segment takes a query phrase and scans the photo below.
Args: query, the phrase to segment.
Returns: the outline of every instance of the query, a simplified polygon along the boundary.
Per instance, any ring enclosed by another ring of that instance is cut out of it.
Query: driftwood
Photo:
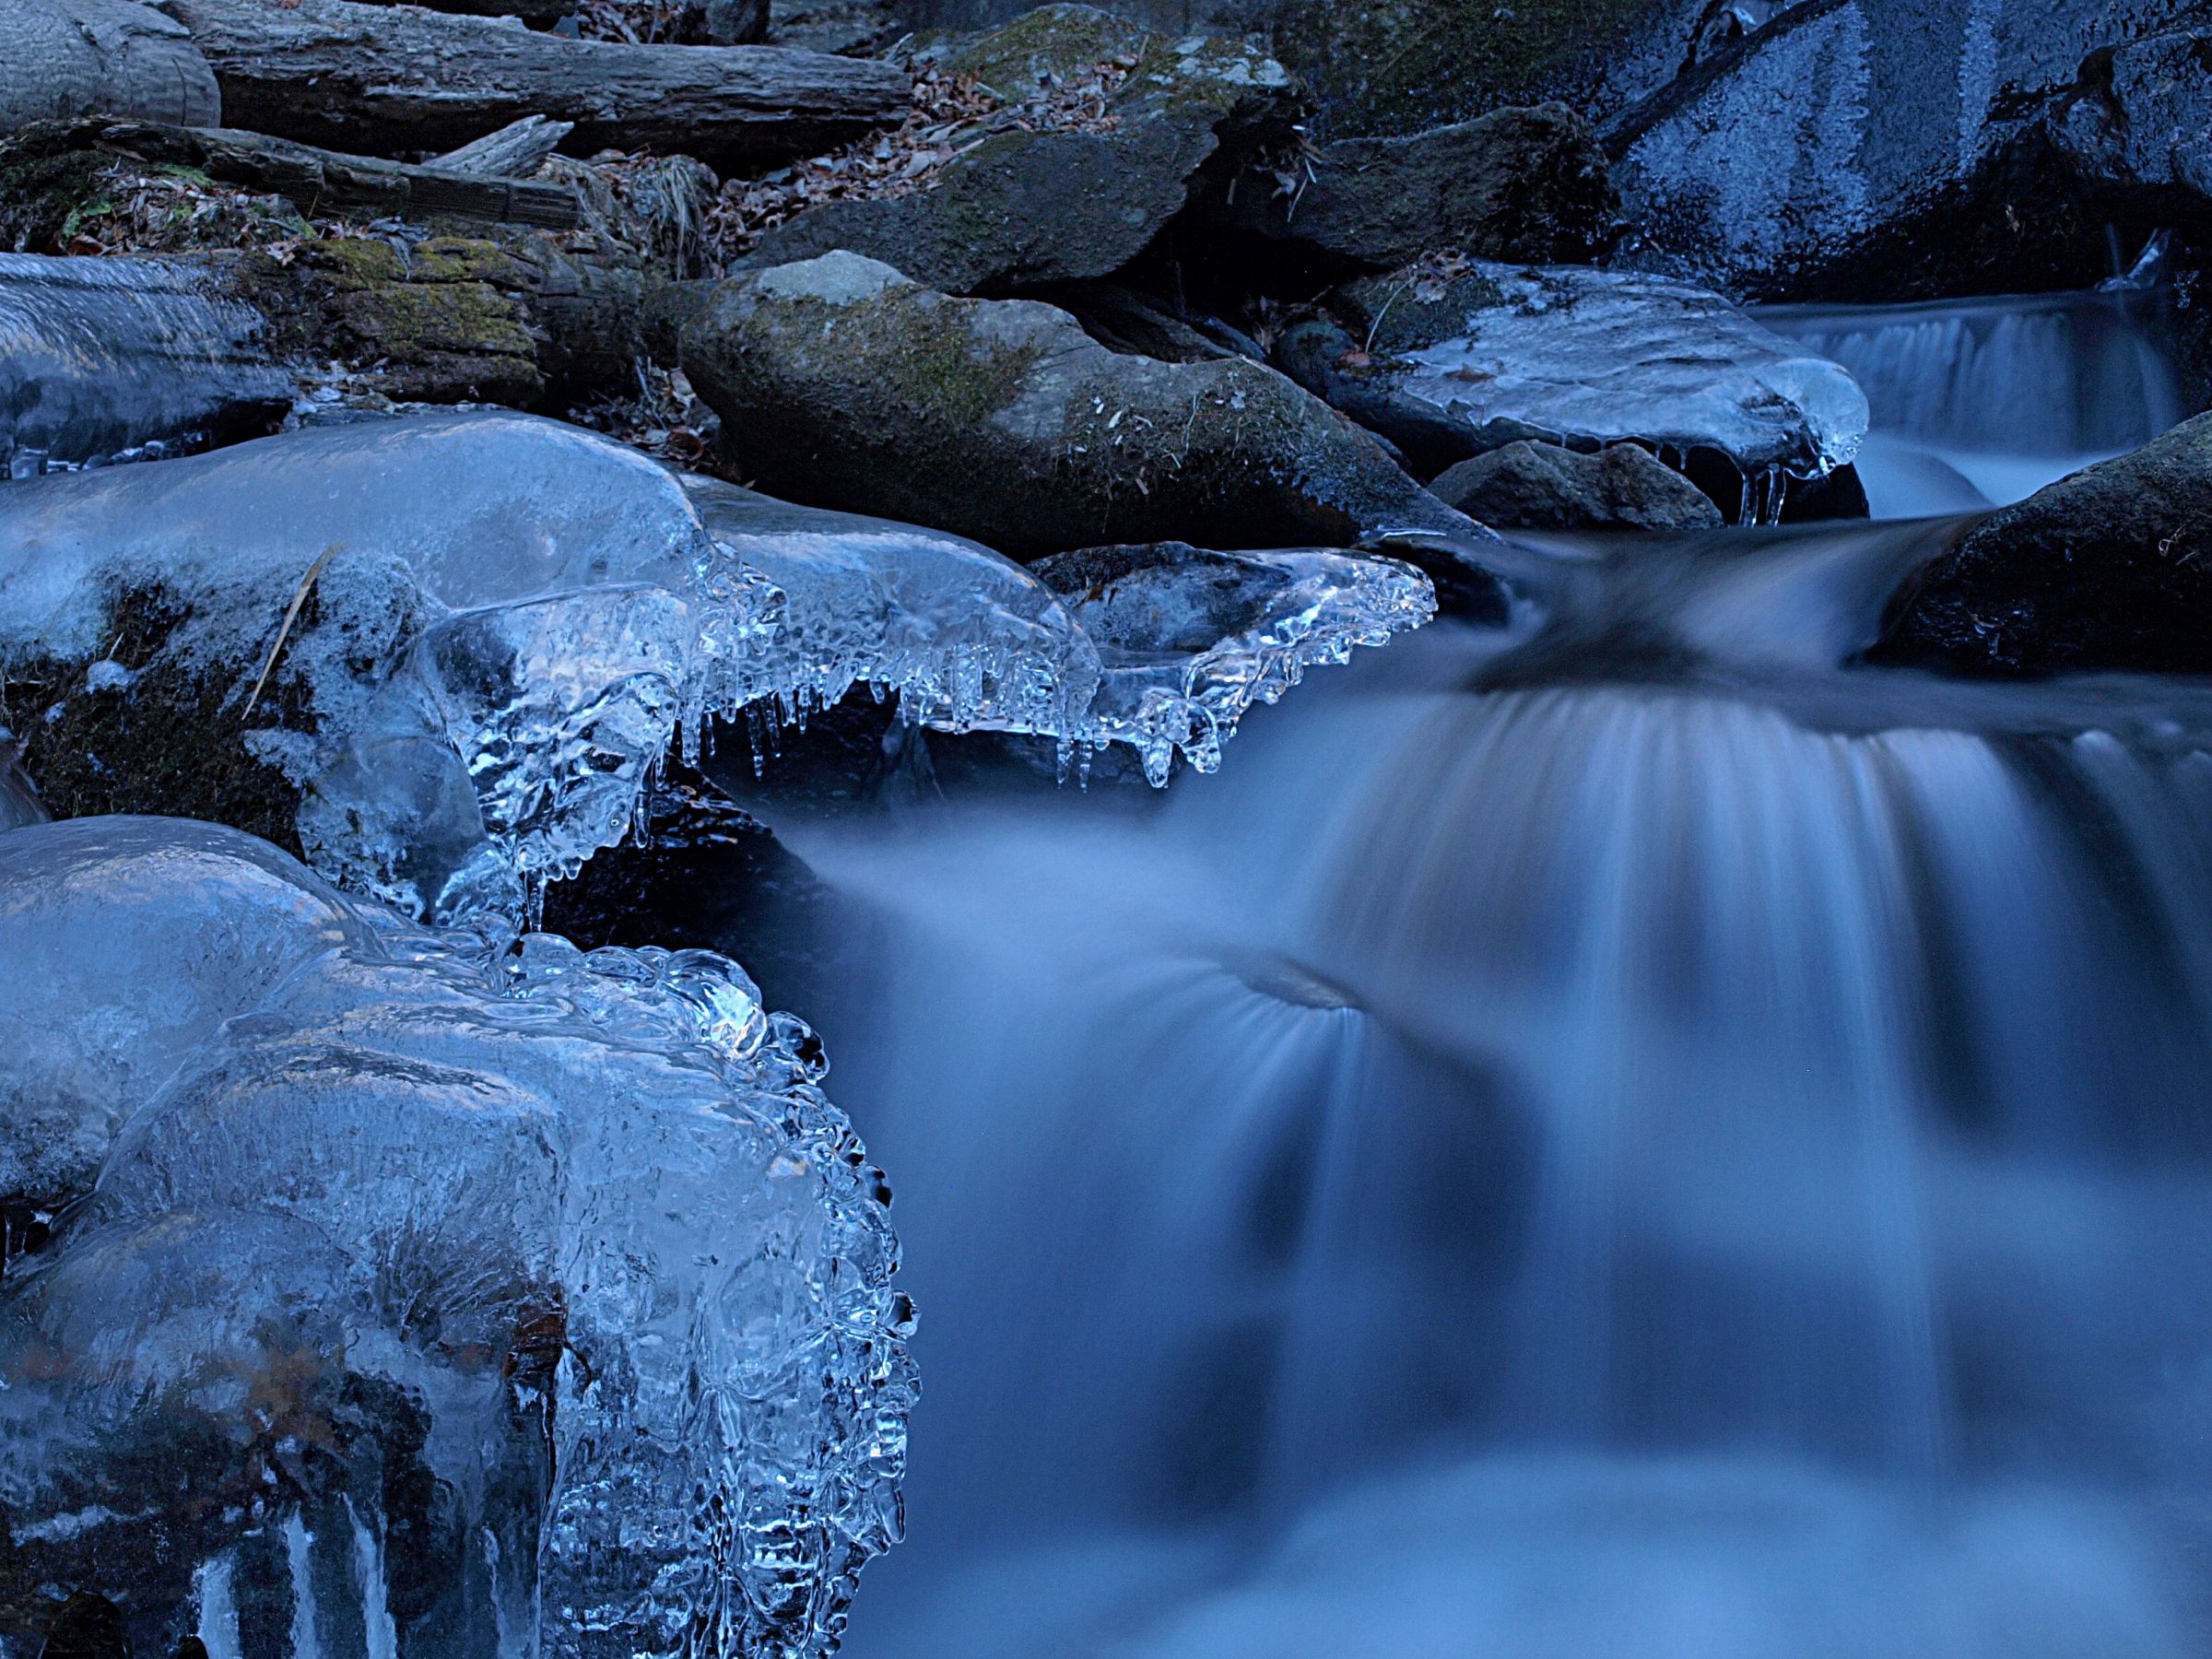
[[[107,114],[192,124],[218,125],[223,115],[217,78],[181,25],[136,0],[0,0],[0,132],[13,132],[32,122]]]
[[[41,124],[0,147],[0,159],[19,160],[78,151],[129,156],[148,162],[187,168],[257,194],[284,196],[307,213],[366,215],[423,220],[443,218],[552,229],[573,229],[581,220],[576,190],[558,182],[483,176],[441,166],[418,166],[329,151],[253,133],[215,128],[185,128],[147,123],[87,121]]]
[[[533,175],[574,127],[572,123],[551,121],[541,115],[531,115],[433,159],[428,165],[443,171],[521,179]]]
[[[572,41],[527,30],[517,22],[338,0],[173,0],[172,6],[216,72],[230,123],[300,141],[371,153],[445,151],[530,113],[575,123],[572,144],[584,154],[606,147],[692,154],[713,165],[783,159],[817,151],[903,114],[912,98],[908,75],[890,64],[767,47],[682,47]]]

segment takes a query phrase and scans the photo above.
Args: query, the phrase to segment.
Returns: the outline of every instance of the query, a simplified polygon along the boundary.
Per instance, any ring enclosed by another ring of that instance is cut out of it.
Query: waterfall
[[[1849,369],[1866,394],[1873,423],[1858,465],[1877,518],[1963,512],[2018,500],[2070,471],[2136,447],[2177,423],[2183,414],[2173,365],[2151,314],[2164,295],[2115,291],[2011,297],[1881,307],[1807,306],[1763,308],[1760,323]]]
[[[1994,692],[1800,662],[1759,679],[1723,662],[1662,677],[1547,682],[1520,643],[1438,629],[1268,721],[1234,768],[1158,812],[990,800],[809,841],[802,849],[871,918],[869,962],[828,1017],[845,1096],[903,1182],[900,1205],[931,1382],[909,1494],[914,1535],[855,1618],[853,1654],[1173,1656],[1342,1654],[2184,1653],[2189,1625],[2170,1563],[2204,1544],[2212,1470],[2185,1448],[2212,1418],[2212,697],[2121,680]],[[1848,529],[1770,536],[1711,582],[1643,574],[1639,606],[1710,644],[1716,587],[1862,602],[1830,565],[1895,560],[1901,535]],[[1597,612],[1617,615],[1635,584],[1617,572]]]

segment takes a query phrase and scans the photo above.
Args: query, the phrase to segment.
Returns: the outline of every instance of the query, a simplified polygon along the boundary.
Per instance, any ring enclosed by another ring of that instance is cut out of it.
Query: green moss
[[[1366,6],[1296,5],[1282,6],[1275,39],[1277,53],[1312,84],[1327,112],[1330,135],[1403,133],[1478,115],[1493,108],[1558,96],[1571,103],[1592,66],[1618,49],[1654,15],[1653,0],[1514,0],[1507,6],[1491,0],[1385,0]]]
[[[0,162],[0,246],[15,252],[42,252],[61,246],[69,225],[103,189],[104,159],[89,151],[77,150],[48,155],[23,155]]]
[[[969,305],[903,288],[865,302],[841,305],[812,299],[796,300],[771,324],[802,350],[825,354],[830,371],[845,376],[863,364],[886,398],[927,416],[931,422],[980,423],[1008,406],[1019,395],[1041,354],[1034,347],[978,339],[971,328]]]
[[[940,61],[947,73],[971,75],[1000,96],[1017,100],[1029,95],[1046,76],[1068,75],[1082,67],[1138,51],[1147,37],[1138,26],[1087,6],[1048,5],[1035,9],[978,39],[955,45]]]

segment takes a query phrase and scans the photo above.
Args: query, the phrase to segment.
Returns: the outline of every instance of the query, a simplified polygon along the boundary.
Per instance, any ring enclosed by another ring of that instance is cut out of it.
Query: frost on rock
[[[81,1591],[116,1603],[135,1652],[170,1653],[195,1633],[212,1653],[807,1659],[833,1648],[859,1567],[894,1540],[912,1374],[881,1180],[821,1086],[820,1045],[798,1020],[765,1012],[743,971],[714,953],[578,949],[536,935],[509,952],[349,901],[252,837],[179,820],[95,818],[0,835],[9,959],[39,964],[0,983],[7,1145],[74,1112],[76,1161],[31,1180],[39,1202],[77,1197],[47,1246],[9,1265],[0,1296],[0,1496],[13,1545],[0,1567],[0,1639],[28,1653],[60,1598]]]
[[[48,469],[159,456],[281,416],[293,399],[293,380],[272,363],[258,337],[264,324],[254,311],[215,291],[210,273],[168,261],[0,253],[0,477],[28,477]]]
[[[1078,623],[1098,643],[1105,673],[1078,736],[1095,746],[1122,741],[1136,748],[1153,785],[1165,785],[1177,750],[1201,773],[1216,771],[1223,745],[1253,702],[1274,703],[1313,665],[1343,665],[1355,647],[1384,644],[1394,633],[1421,626],[1436,610],[1430,578],[1397,560],[1315,550],[1219,552],[1169,543],[1099,548],[1052,556],[1031,569],[1069,603]]]
[[[1493,428],[1507,439],[1539,435],[1583,448],[1637,440],[1678,453],[1706,447],[1723,453],[1749,478],[1821,476],[1854,458],[1869,420],[1866,399],[1848,371],[1761,326],[1718,294],[1686,283],[1647,275],[1572,267],[1520,267],[1475,262],[1453,288],[1480,297],[1409,349],[1399,350],[1402,394],[1452,413],[1475,429]],[[1420,288],[1418,276],[1362,284]],[[1418,291],[1400,297],[1408,312],[1423,308]]]
[[[1099,652],[1049,588],[1011,560],[963,537],[896,522],[795,506],[709,478],[688,476],[684,483],[720,549],[770,581],[782,595],[775,630],[762,633],[741,665],[729,704],[768,703],[786,722],[834,704],[858,683],[898,692],[907,716],[954,731],[981,727],[1064,736],[1078,728],[1100,683]]]

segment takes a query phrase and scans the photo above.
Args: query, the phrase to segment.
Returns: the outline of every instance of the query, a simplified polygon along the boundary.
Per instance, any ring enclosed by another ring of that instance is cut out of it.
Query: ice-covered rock
[[[483,412],[376,422],[288,434],[180,461],[28,480],[0,491],[0,646],[21,678],[76,684],[133,617],[129,688],[65,699],[29,731],[32,775],[66,783],[76,812],[190,807],[204,816],[244,818],[300,844],[323,873],[420,913],[519,912],[522,886],[564,873],[618,833],[682,716],[697,722],[725,687],[716,677],[763,606],[765,583],[717,567],[715,550],[677,481],[641,454],[591,433],[527,417]]]
[[[1531,437],[1591,450],[1631,439],[1679,456],[1708,450],[1726,458],[1749,481],[1820,477],[1853,459],[1868,425],[1866,399],[1845,370],[1763,328],[1717,293],[1664,277],[1577,267],[1521,267],[1474,262],[1435,271],[1418,267],[1349,285],[1335,301],[1347,331],[1334,360],[1319,362],[1329,394],[1347,403],[1355,392],[1383,409],[1362,408],[1361,418],[1376,421],[1403,410],[1437,450],[1445,442],[1440,417],[1471,455]]]
[[[171,1653],[191,1632],[218,1654],[472,1653],[802,1659],[833,1647],[858,1568],[899,1535],[897,1488],[912,1382],[883,1189],[842,1114],[822,1095],[820,1046],[799,1021],[766,1011],[741,969],[711,952],[583,951],[532,935],[512,955],[338,899],[300,866],[242,834],[170,820],[108,819],[20,829],[0,839],[10,962],[37,961],[0,984],[11,1091],[0,1107],[11,1142],[36,1114],[74,1100],[100,1183],[44,1250],[10,1270],[0,1303],[0,1497],[11,1531],[0,1618],[10,1643],[37,1643],[46,1613],[71,1591],[113,1601],[138,1652]]]
[[[209,270],[176,262],[124,258],[55,258],[0,252],[0,469],[18,479],[52,467],[124,459],[241,436],[282,416],[294,395],[294,380],[269,361],[263,319],[253,309],[223,295]]]
[[[1049,588],[1012,561],[963,537],[891,521],[795,506],[714,479],[693,476],[683,483],[718,547],[773,583],[782,595],[773,631],[762,635],[737,670],[736,705],[769,701],[786,721],[834,704],[857,684],[897,691],[909,716],[953,730],[985,727],[1058,735],[1075,732],[1089,705],[1100,675],[1097,650]]]
[[[1202,774],[1218,769],[1223,745],[1253,702],[1275,703],[1313,665],[1342,665],[1356,647],[1382,645],[1398,631],[1418,627],[1434,614],[1437,599],[1429,577],[1394,559],[1351,557],[1321,549],[1222,552],[1168,543],[1093,548],[1050,557],[1034,566],[1037,575],[1066,599],[1077,620],[1097,641],[1106,672],[1080,735],[1095,746],[1122,741],[1136,748],[1152,784],[1165,784],[1178,751]]]

